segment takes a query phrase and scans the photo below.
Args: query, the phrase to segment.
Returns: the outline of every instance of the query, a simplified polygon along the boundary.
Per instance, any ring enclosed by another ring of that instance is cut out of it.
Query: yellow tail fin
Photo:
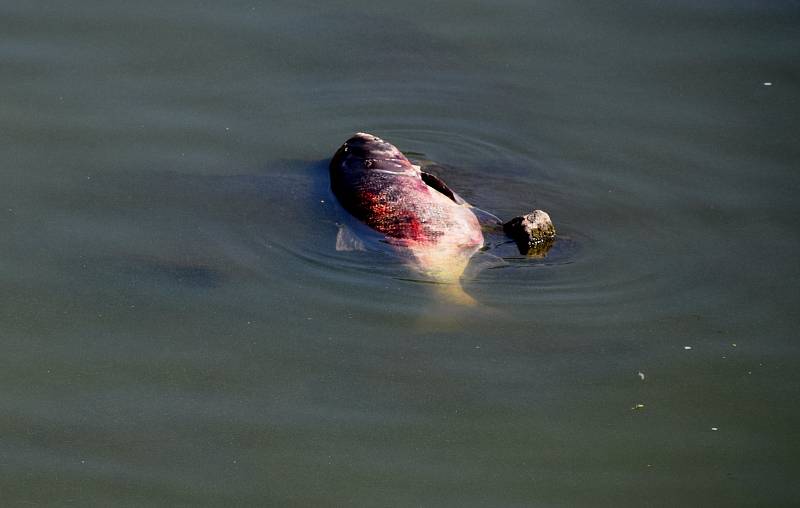
[[[476,306],[478,303],[473,297],[466,293],[460,283],[457,281],[452,283],[442,283],[436,285],[437,293],[445,303],[455,304],[465,306]]]

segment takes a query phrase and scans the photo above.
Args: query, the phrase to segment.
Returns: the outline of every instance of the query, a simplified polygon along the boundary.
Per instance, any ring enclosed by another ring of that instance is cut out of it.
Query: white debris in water
[[[717,431],[720,429],[717,427],[711,427],[711,430],[713,431]]]
[[[763,85],[766,86],[772,86],[773,83],[771,82],[764,82]]]
[[[641,380],[644,381],[645,379],[645,374],[642,372],[640,371],[637,373]]]
[[[684,350],[691,350],[692,348],[692,346],[684,346]]]
[[[642,403],[637,403],[630,409],[635,410],[639,410],[644,409],[645,405]]]

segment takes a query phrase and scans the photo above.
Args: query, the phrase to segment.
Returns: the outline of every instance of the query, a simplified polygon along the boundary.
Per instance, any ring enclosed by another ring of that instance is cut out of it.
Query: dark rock
[[[552,221],[547,213],[541,210],[535,210],[523,216],[515,217],[503,225],[504,232],[516,242],[521,253],[527,255],[540,257],[544,256],[552,245],[556,236],[556,232]]]

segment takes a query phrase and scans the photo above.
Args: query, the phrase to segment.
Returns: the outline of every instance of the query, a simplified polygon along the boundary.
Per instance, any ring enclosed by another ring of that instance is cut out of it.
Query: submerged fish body
[[[479,221],[468,205],[435,176],[424,173],[410,162],[395,146],[375,136],[364,133],[358,133],[343,143],[330,162],[331,188],[342,206],[357,219],[385,236],[386,241],[404,254],[412,268],[432,281],[449,285],[448,296],[461,303],[471,303],[472,299],[460,288],[459,280],[472,255],[483,246],[484,240]]]

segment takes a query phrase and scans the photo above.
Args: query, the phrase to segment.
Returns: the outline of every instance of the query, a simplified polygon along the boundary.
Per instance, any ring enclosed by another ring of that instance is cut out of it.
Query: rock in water
[[[555,228],[549,215],[545,212],[541,210],[534,210],[534,211],[522,216],[515,217],[503,225],[504,232],[516,242],[521,253],[527,255],[540,257],[546,254],[555,239],[556,233]]]

